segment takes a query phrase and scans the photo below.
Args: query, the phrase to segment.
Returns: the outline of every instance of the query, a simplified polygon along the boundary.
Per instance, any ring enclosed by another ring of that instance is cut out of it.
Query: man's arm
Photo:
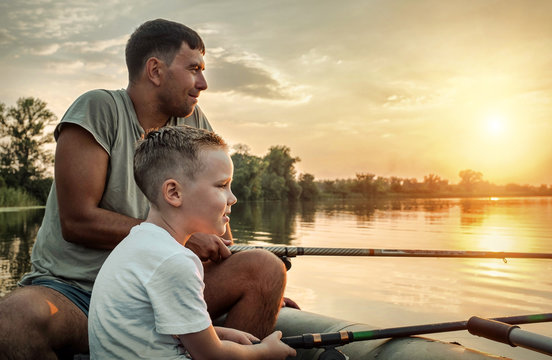
[[[109,160],[109,156],[103,148],[98,144],[90,133],[80,126],[71,124],[65,124],[58,138],[55,159],[55,178],[62,232],[64,240],[93,248],[104,249],[113,249],[129,232],[132,227],[143,221],[100,208],[99,204],[105,188]]]
[[[197,233],[193,234],[187,242],[185,246],[194,252],[202,261],[206,261],[210,260],[217,263],[227,258],[231,255],[231,251],[227,247],[233,244],[232,238],[229,225],[227,223],[226,232],[222,236],[222,237],[212,234]]]

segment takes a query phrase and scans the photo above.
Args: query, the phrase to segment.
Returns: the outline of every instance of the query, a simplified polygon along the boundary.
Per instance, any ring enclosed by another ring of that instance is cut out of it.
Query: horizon
[[[59,119],[74,100],[84,92],[98,88],[113,89],[126,88],[128,82],[123,49],[129,36],[144,21],[160,17],[180,22],[196,30],[203,38],[207,48],[205,74],[210,88],[199,97],[199,103],[214,128],[230,145],[247,144],[252,155],[263,156],[271,145],[289,146],[292,156],[302,159],[296,165],[297,173],[309,173],[319,179],[349,179],[360,173],[372,173],[379,177],[423,178],[431,173],[453,182],[465,168],[481,172],[484,180],[494,184],[552,185],[552,147],[549,140],[552,126],[552,2],[544,0],[531,1],[457,0],[442,2],[431,0],[354,1],[252,2],[242,0],[193,2],[163,1],[154,4],[144,0],[121,0],[105,4],[62,0],[21,2],[9,0],[0,4],[0,74],[5,84],[0,90],[0,102],[10,107],[21,97],[36,97],[46,102]]]

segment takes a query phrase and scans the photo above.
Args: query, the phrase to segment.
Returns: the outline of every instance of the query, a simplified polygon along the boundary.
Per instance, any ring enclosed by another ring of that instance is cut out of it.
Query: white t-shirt
[[[200,259],[191,251],[180,244],[165,230],[151,223],[143,223],[132,228],[129,234],[110,254],[101,268],[93,288],[88,324],[91,359],[185,359],[179,340],[171,336],[198,332],[206,329],[211,322],[203,296],[203,269]]]

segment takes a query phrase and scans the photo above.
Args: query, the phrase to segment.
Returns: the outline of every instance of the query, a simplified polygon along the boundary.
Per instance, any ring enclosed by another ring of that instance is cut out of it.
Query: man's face
[[[205,64],[202,53],[198,50],[192,50],[184,41],[181,47],[170,66],[166,67],[166,73],[164,77],[159,97],[160,99],[160,111],[170,116],[185,117],[192,113],[197,102],[201,91],[207,89],[207,83],[203,74],[205,68]]]
[[[182,207],[182,218],[186,223],[190,232],[200,232],[221,235],[226,231],[226,225],[229,221],[230,208],[237,200],[231,190],[231,184],[233,172],[233,164],[231,159],[227,152],[221,149],[207,149],[201,151],[199,155],[199,159],[203,165],[200,171],[196,173],[193,180],[189,179],[183,182],[183,197],[186,201]]]

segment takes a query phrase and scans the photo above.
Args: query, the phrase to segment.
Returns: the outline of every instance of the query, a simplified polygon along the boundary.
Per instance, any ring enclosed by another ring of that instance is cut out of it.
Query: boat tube
[[[470,349],[456,343],[449,343],[418,336],[400,338],[359,341],[332,348],[297,349],[297,356],[291,359],[306,360],[323,360],[344,359],[355,360],[359,359],[366,360],[372,359],[377,360],[467,360],[509,359],[504,357],[500,357]],[[356,323],[291,308],[282,308],[275,329],[282,331],[284,337],[288,337],[312,333],[332,333],[344,331],[361,331],[373,328],[366,324]],[[339,351],[343,356],[336,354],[335,350]]]

